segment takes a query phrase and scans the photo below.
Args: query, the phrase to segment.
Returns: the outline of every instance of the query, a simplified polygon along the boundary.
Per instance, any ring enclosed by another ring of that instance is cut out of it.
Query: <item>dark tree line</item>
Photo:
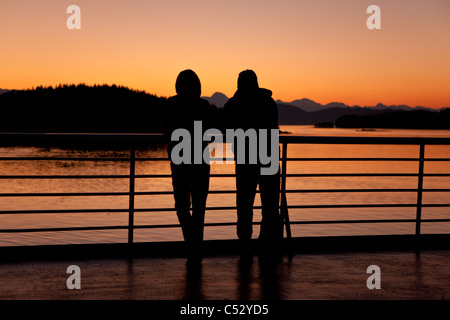
[[[143,91],[133,90],[123,86],[96,85],[90,86],[83,84],[77,85],[60,85],[54,88],[40,86],[34,89],[24,90],[14,90],[0,95],[0,132],[4,132],[91,133],[162,133],[162,119],[165,107],[167,103],[167,98],[154,96]],[[220,126],[221,110],[212,105],[212,111],[215,125]]]
[[[60,85],[56,87],[39,87],[27,90],[13,90],[0,95],[0,132],[43,133],[162,133],[163,117],[168,99],[164,97],[158,97],[142,91],[133,90],[123,86],[96,85],[90,86],[83,84],[77,85]],[[23,140],[22,138],[2,138],[0,144],[4,145],[27,144],[47,146],[47,144],[65,147],[91,146],[95,148],[102,147],[123,147],[119,141],[115,141],[111,146],[103,141],[95,141],[90,138],[86,141],[73,141],[67,138],[62,141]],[[218,128],[222,128],[222,110],[212,105],[212,125]]]
[[[81,85],[62,85],[55,87],[39,87],[28,90],[14,90],[0,95],[0,132],[55,132],[90,133],[109,132],[113,133],[132,132],[161,132],[161,124],[162,110],[166,99],[120,86],[97,85],[91,86]]]

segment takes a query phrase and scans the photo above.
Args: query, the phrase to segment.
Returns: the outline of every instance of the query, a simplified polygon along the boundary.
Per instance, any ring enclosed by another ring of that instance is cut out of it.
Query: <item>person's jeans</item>
[[[279,172],[274,175],[260,175],[260,165],[244,165],[236,164],[236,185],[237,195],[236,199],[237,207],[237,234],[239,239],[246,241],[251,239],[253,231],[252,225],[253,221],[253,209],[257,186],[259,183],[262,211],[262,218],[259,238],[268,241],[281,239],[282,235],[282,223],[279,211],[280,183],[280,176]]]
[[[204,224],[206,203],[209,187],[210,169],[210,165],[177,165],[171,164],[172,176],[172,181],[175,203],[175,207],[185,241],[190,242],[198,243],[203,240],[204,230]],[[192,216],[191,213],[191,203],[192,205]]]

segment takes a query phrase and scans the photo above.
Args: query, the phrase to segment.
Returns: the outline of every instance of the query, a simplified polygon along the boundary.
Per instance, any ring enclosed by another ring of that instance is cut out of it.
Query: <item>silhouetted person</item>
[[[176,89],[177,95],[169,98],[164,118],[164,132],[168,140],[168,152],[171,163],[172,180],[176,212],[180,223],[184,239],[189,246],[190,254],[198,255],[204,232],[204,223],[206,202],[209,188],[210,166],[202,161],[201,164],[194,164],[194,121],[202,121],[202,126],[205,131],[209,127],[210,105],[206,100],[200,98],[201,94],[201,84],[199,79],[195,72],[191,70],[184,70],[178,76],[176,82]],[[190,163],[175,164],[171,154],[174,147],[179,141],[171,141],[171,136],[173,131],[180,128],[188,130],[191,137],[191,159]],[[207,145],[202,140],[202,151]],[[191,212],[191,202],[192,204],[192,215]]]
[[[247,158],[245,164],[236,164],[236,183],[237,195],[236,199],[237,207],[237,234],[239,239],[246,244],[252,239],[253,208],[256,191],[259,183],[262,210],[262,218],[259,239],[272,243],[276,242],[282,238],[282,224],[279,209],[280,177],[279,170],[273,175],[261,175],[261,163],[250,164]],[[257,77],[253,70],[245,70],[239,74],[236,94],[224,105],[225,127],[229,129],[262,129],[278,129],[278,109],[270,90],[259,88]],[[238,153],[234,143],[233,147],[236,159]],[[248,159],[248,146],[245,154]]]

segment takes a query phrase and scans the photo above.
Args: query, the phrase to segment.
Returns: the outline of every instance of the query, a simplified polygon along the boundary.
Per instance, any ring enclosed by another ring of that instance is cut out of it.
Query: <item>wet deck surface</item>
[[[213,255],[204,257],[201,264],[188,265],[185,257],[136,257],[132,258],[68,259],[49,261],[16,261],[0,263],[0,300],[56,300],[181,300],[185,299],[214,300],[245,300],[278,299],[284,300],[323,299],[339,300],[380,299],[432,300],[450,299],[450,250],[426,249],[417,253],[412,251],[344,252],[283,254],[276,258],[264,258],[256,254],[249,256],[241,256],[237,254]],[[81,289],[68,290],[66,282],[69,276],[66,272],[69,265],[78,265],[81,270]],[[366,272],[369,265],[378,265],[381,271],[381,289],[368,290],[366,283],[369,276]]]

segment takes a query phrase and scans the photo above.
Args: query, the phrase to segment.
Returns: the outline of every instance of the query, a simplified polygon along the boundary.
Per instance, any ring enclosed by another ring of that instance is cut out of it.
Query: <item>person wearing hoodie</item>
[[[194,164],[194,142],[191,138],[191,159],[190,163],[183,163],[175,164],[172,155],[172,150],[178,142],[172,141],[171,137],[173,132],[178,129],[184,129],[188,131],[191,137],[194,137],[194,121],[201,121],[203,130],[207,130],[210,125],[210,116],[211,112],[209,102],[201,98],[201,83],[196,73],[191,70],[185,70],[180,72],[176,80],[176,91],[177,95],[169,98],[167,107],[165,108],[163,129],[168,145],[167,151],[171,162],[172,181],[174,196],[176,213],[181,227],[184,239],[187,244],[191,254],[196,254],[200,253],[200,247],[203,240],[206,201],[209,189],[210,169],[210,165],[203,161],[199,164]],[[208,144],[202,141],[203,150]],[[191,200],[192,202],[192,215],[191,212]]]
[[[237,237],[247,246],[250,242],[253,232],[253,208],[257,186],[259,185],[262,209],[262,218],[259,239],[267,243],[275,243],[282,238],[282,222],[279,211],[280,176],[279,169],[274,175],[261,175],[261,164],[259,160],[254,165],[248,161],[249,155],[248,143],[245,150],[246,161],[240,165],[236,160],[235,170],[236,179],[237,229]],[[269,136],[272,129],[278,129],[278,109],[270,90],[259,87],[256,73],[252,70],[245,70],[240,73],[238,78],[237,89],[233,97],[228,100],[224,107],[225,125],[226,129],[241,129],[245,131],[249,129],[255,129],[258,135],[260,129],[266,129]],[[236,143],[232,143],[235,159],[238,157]],[[272,139],[268,138],[269,144]],[[267,150],[271,150],[270,146]]]

